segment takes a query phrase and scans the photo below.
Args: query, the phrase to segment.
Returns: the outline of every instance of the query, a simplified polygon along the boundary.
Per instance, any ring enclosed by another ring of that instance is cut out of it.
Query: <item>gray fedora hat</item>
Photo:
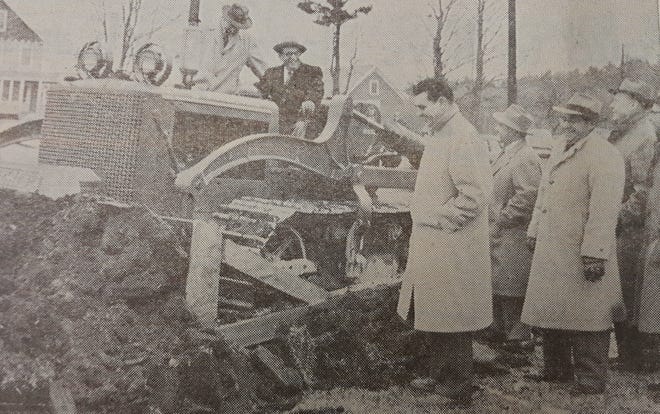
[[[582,92],[577,92],[565,104],[558,106],[554,106],[553,109],[556,112],[567,115],[577,115],[588,118],[595,119],[601,115],[603,104],[599,99],[588,93]]]
[[[516,104],[512,104],[503,112],[495,112],[492,117],[499,123],[504,125],[516,131],[526,134],[533,123],[533,118],[524,108]]]
[[[228,22],[239,29],[247,29],[251,27],[253,23],[251,18],[249,16],[249,9],[246,7],[235,3],[230,6],[228,5],[223,6],[222,11],[223,17],[226,18]]]
[[[656,90],[652,86],[645,82],[641,81],[634,81],[626,77],[622,82],[618,88],[610,90],[611,93],[627,93],[635,99],[644,104],[650,104],[654,102],[656,98]]]

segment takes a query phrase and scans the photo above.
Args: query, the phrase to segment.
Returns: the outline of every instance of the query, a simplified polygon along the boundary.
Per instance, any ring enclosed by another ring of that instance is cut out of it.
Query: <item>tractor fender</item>
[[[27,118],[14,121],[0,128],[0,147],[13,144],[19,142],[39,138],[43,121],[43,117],[33,118]]]

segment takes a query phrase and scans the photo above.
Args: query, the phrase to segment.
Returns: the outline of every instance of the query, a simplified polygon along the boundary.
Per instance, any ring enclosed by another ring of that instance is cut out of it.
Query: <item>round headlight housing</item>
[[[138,81],[157,86],[162,85],[168,78],[172,70],[172,64],[170,59],[165,53],[161,47],[153,43],[147,43],[136,52],[133,64],[133,74]]]
[[[81,78],[106,78],[112,71],[112,66],[113,62],[110,54],[99,42],[95,41],[93,42],[89,42],[84,45],[78,54],[77,69]]]

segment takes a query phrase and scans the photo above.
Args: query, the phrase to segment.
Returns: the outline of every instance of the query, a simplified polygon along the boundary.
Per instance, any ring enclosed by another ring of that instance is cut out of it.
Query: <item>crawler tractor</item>
[[[78,65],[80,79],[71,79],[48,91],[45,118],[22,125],[0,135],[0,143],[40,137],[39,165],[91,170],[101,181],[80,182],[81,190],[120,206],[142,205],[164,219],[191,226],[190,267],[186,285],[186,298],[192,312],[205,324],[227,323],[304,305],[324,302],[338,291],[357,283],[384,279],[395,281],[405,266],[411,223],[405,200],[407,190],[413,189],[416,175],[414,169],[382,167],[383,159],[401,158],[397,153],[366,154],[349,134],[349,128],[375,130],[377,135],[365,135],[359,139],[382,140],[412,159],[420,153],[403,138],[389,132],[354,109],[350,97],[336,96],[324,103],[328,116],[322,133],[313,140],[278,134],[278,111],[275,103],[257,98],[186,89],[194,71],[184,69],[183,87],[162,87],[172,68],[162,48],[149,43],[137,51],[132,74],[113,72],[111,62],[100,44],[92,41],[81,50]],[[191,25],[198,21],[193,1]]]

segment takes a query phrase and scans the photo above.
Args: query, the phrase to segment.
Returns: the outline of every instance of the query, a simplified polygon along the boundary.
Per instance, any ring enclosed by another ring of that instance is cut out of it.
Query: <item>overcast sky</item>
[[[625,44],[627,56],[655,61],[658,57],[658,27],[657,0],[518,0],[518,73],[538,73],[596,66],[619,61],[621,44]],[[342,53],[347,62],[358,38],[358,64],[376,64],[399,88],[432,73],[431,44],[433,25],[429,0],[350,0],[349,7],[372,4],[373,12],[345,25],[343,32]],[[73,64],[75,54],[83,43],[100,37],[99,6],[103,0],[5,0],[43,38],[49,54],[56,57],[48,60],[51,68],[58,71]],[[279,63],[272,46],[283,39],[298,39],[310,48],[303,58],[309,63],[328,68],[331,51],[331,29],[313,24],[311,17],[296,8],[296,0],[241,0],[249,9],[255,24],[251,30],[271,64]],[[187,20],[189,0],[143,0],[145,6],[139,31],[144,32],[166,23],[166,27],[154,34],[150,40],[160,42],[175,55],[179,53],[181,34]],[[453,13],[452,27],[456,23],[458,33],[448,52],[448,66],[474,54],[474,0],[459,0],[460,5]],[[492,49],[494,59],[487,68],[489,76],[505,75],[506,0],[489,0],[495,3],[486,24],[492,31],[501,26],[499,35]],[[207,25],[216,22],[223,0],[202,0],[201,20]],[[453,79],[472,75],[474,64],[469,64],[451,73]],[[120,0],[106,0],[111,22]]]

